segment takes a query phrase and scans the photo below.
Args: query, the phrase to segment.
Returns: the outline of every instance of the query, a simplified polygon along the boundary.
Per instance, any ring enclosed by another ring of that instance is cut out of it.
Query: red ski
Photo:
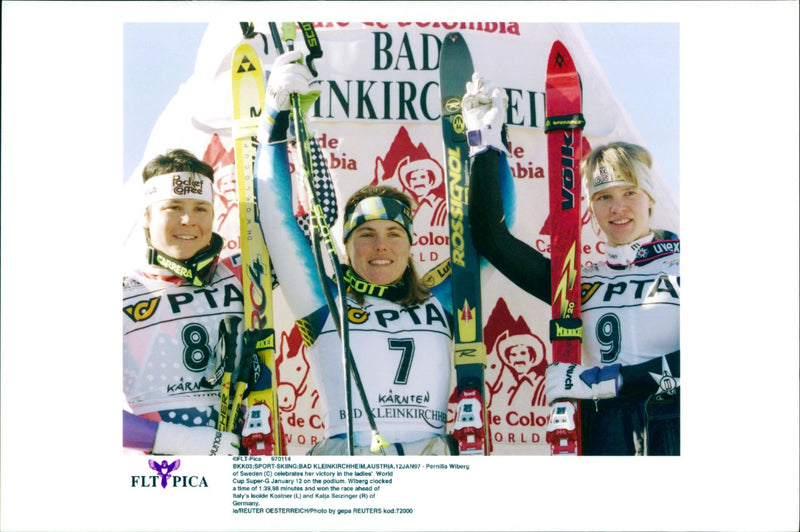
[[[559,40],[552,45],[547,67],[545,100],[546,108],[545,128],[548,146],[548,166],[550,206],[552,319],[550,325],[550,336],[553,353],[553,362],[580,364],[582,328],[580,314],[581,293],[580,280],[581,181],[579,168],[582,155],[582,129],[585,123],[582,113],[582,92],[580,78],[569,52]],[[553,403],[546,437],[553,455],[580,455],[580,415],[578,401],[559,400]]]

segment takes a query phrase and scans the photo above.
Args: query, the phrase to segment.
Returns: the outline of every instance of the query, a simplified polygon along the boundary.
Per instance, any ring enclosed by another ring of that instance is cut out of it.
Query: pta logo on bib
[[[181,475],[173,474],[180,468],[181,462],[179,459],[171,462],[164,460],[159,461],[150,459],[148,461],[149,468],[157,474],[151,475],[131,475],[131,488],[155,488],[160,487],[165,490],[167,487],[178,488],[207,488],[208,486],[205,477],[193,475]]]

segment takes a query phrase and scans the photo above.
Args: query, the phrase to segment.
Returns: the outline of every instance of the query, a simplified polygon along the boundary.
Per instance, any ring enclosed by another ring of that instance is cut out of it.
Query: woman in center
[[[452,359],[450,313],[421,281],[411,259],[412,225],[412,201],[406,194],[389,187],[362,187],[347,201],[344,211],[343,237],[348,259],[342,275],[348,287],[345,295],[335,293],[338,307],[345,298],[349,328],[349,346],[369,404],[363,405],[352,378],[352,411],[354,454],[429,455],[454,454],[446,430]],[[310,359],[311,371],[319,391],[326,438],[311,449],[310,455],[348,455],[346,392],[341,341],[321,286],[311,249],[293,215],[291,178],[286,145],[290,93],[308,94],[311,75],[303,65],[293,63],[298,52],[290,52],[276,60],[268,82],[259,131],[260,144],[256,164],[257,190],[262,229],[282,291],[301,331]],[[372,451],[373,436],[365,408],[371,410],[380,434],[390,445]]]

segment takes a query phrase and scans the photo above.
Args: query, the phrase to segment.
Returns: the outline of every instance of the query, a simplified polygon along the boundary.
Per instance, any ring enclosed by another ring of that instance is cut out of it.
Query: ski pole
[[[298,155],[298,161],[308,193],[312,233],[312,241],[317,269],[324,295],[341,341],[345,371],[345,382],[348,452],[353,455],[353,437],[351,375],[364,406],[372,434],[371,451],[383,453],[389,443],[380,435],[372,412],[350,347],[346,303],[346,286],[341,266],[323,210],[317,199],[311,178],[311,170],[313,166],[310,155],[308,134],[303,119],[298,95],[291,94],[290,99],[292,107]],[[310,52],[306,60],[309,70],[316,76],[313,59],[323,56],[312,23],[300,23],[306,43]],[[283,23],[281,39],[276,38],[278,34],[276,24],[271,22],[270,27],[276,47],[281,54],[283,50],[281,40],[286,42],[286,46],[291,52],[296,36],[295,22]],[[337,305],[328,284],[321,249],[321,240],[324,241],[333,270],[340,297],[340,305]]]

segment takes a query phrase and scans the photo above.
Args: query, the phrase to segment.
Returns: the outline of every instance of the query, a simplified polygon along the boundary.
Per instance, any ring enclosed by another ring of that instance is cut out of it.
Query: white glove
[[[265,105],[276,111],[290,110],[290,103],[289,96],[293,93],[303,95],[311,93],[311,83],[315,78],[305,65],[296,62],[304,56],[300,50],[294,50],[283,54],[277,58],[273,64],[272,70],[267,81],[265,96]]]
[[[152,454],[177,455],[206,455],[210,456],[219,455],[235,456],[239,455],[240,439],[238,435],[227,432],[222,432],[210,427],[192,427],[161,421],[158,425]]]
[[[290,130],[290,112],[291,105],[290,94],[298,94],[300,112],[304,115],[320,94],[319,90],[310,88],[314,82],[314,77],[310,71],[305,65],[294,62],[302,58],[302,51],[295,50],[283,54],[276,59],[268,79],[265,92],[264,109],[259,120],[257,135],[259,142],[263,144],[271,144],[282,143],[293,138],[293,134]]]
[[[466,92],[462,100],[462,109],[465,122],[468,131],[467,135],[470,148],[470,156],[474,156],[491,148],[510,156],[502,138],[504,122],[508,101],[505,91],[499,88],[494,88],[490,96],[487,91],[481,73],[474,72],[471,81],[466,84]]]
[[[550,403],[558,399],[603,399],[617,397],[621,386],[620,365],[618,364],[602,367],[594,367],[588,368],[576,364],[554,363],[547,367],[545,375],[545,394]]]

